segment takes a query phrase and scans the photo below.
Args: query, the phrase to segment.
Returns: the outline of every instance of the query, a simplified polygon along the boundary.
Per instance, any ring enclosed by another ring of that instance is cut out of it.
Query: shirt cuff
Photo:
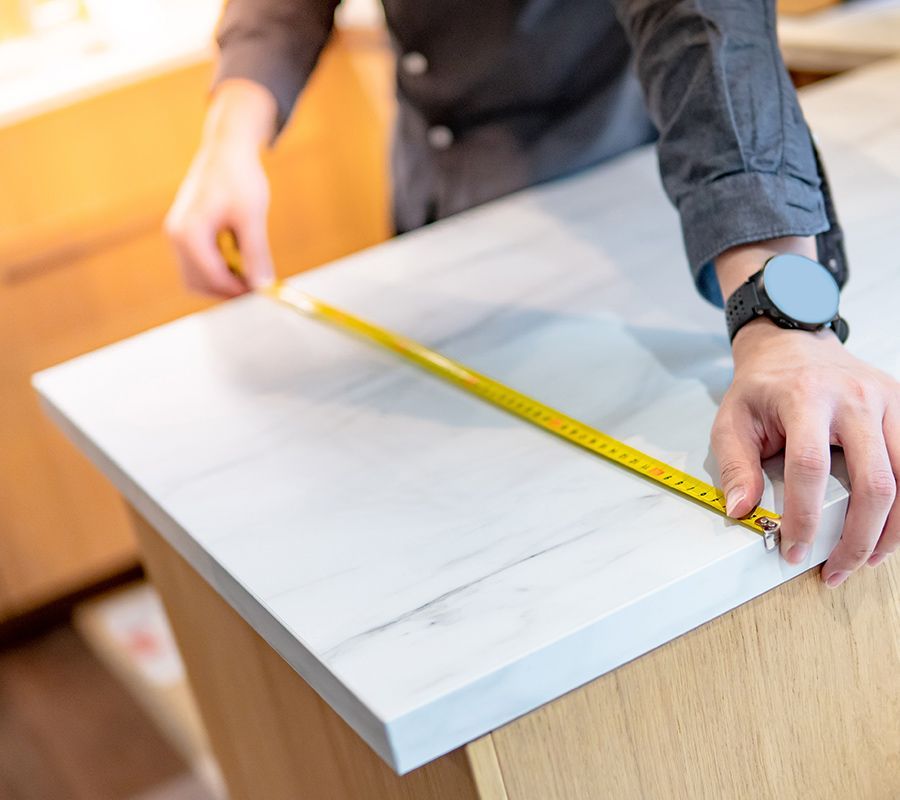
[[[679,209],[686,252],[698,290],[711,303],[723,308],[724,303],[712,261],[727,249],[743,244],[780,237],[817,235],[829,230],[831,226],[821,188],[794,177],[780,174],[755,172],[733,174],[697,188],[681,198]]]
[[[298,97],[308,78],[308,71],[304,59],[293,52],[289,44],[280,47],[269,37],[244,37],[222,40],[220,55],[211,86],[212,91],[225,80],[237,78],[250,80],[263,86],[274,96],[277,108],[275,137],[287,122]]]

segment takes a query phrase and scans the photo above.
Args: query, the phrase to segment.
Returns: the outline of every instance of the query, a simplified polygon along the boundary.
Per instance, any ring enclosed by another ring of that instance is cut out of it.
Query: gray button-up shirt
[[[841,237],[822,170],[777,45],[773,0],[384,0],[385,15],[398,55],[398,116],[393,155],[395,225],[402,232],[515,190],[585,168],[656,138],[663,186],[680,214],[688,262],[700,292],[719,305],[723,300],[710,262],[731,246],[776,237],[818,235],[819,257],[843,284],[846,268]],[[279,127],[285,123],[331,30],[337,0],[229,0],[217,34],[221,52],[216,82],[237,76],[264,84],[277,99]]]

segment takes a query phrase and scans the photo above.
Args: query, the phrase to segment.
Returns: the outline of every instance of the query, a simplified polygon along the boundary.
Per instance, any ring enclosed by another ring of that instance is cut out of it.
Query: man
[[[734,377],[711,432],[729,516],[742,517],[756,506],[763,487],[760,459],[786,450],[782,554],[791,564],[805,561],[817,528],[830,465],[830,444],[843,446],[854,491],[841,538],[821,572],[826,585],[836,587],[864,563],[875,566],[900,546],[900,503],[896,502],[900,459],[900,387],[891,377],[857,360],[841,347],[842,321],[790,329],[774,323],[783,310],[755,316],[747,281],[765,265],[767,291],[787,282],[788,305],[806,302],[826,281],[835,297],[846,275],[841,235],[814,148],[778,50],[771,0],[384,0],[386,16],[398,53],[399,112],[393,159],[396,229],[407,230],[521,187],[583,168],[652,139],[655,127],[663,185],[680,214],[688,260],[699,291],[714,304],[729,298],[728,319],[733,339]],[[249,288],[228,272],[214,242],[219,229],[234,228],[240,242],[250,288],[266,284],[274,275],[266,237],[267,185],[258,152],[282,129],[330,31],[336,0],[230,0],[219,29],[221,56],[203,142],[166,222],[190,287],[228,297]],[[780,257],[794,253],[822,263]]]

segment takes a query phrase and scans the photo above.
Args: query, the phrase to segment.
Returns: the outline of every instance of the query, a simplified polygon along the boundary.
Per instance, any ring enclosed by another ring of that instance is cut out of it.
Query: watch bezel
[[[827,327],[832,326],[835,321],[840,319],[839,305],[833,317],[822,322],[810,323],[799,320],[791,316],[781,309],[768,293],[765,286],[765,273],[768,266],[774,261],[781,258],[786,254],[779,254],[769,257],[760,269],[748,280],[753,282],[758,302],[752,309],[756,316],[767,316],[782,328],[815,332]],[[834,283],[839,296],[840,288],[836,280],[826,267],[819,262],[812,259],[805,259],[821,268],[824,272]]]

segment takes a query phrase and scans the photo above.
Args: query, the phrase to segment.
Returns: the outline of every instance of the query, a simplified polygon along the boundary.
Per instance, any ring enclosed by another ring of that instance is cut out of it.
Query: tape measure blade
[[[295,311],[324,321],[395,352],[406,360],[482,399],[496,407],[575,445],[725,516],[725,497],[720,489],[656,458],[494,379],[478,372],[408,337],[392,332],[320,300],[294,287],[278,282],[265,289],[271,297]],[[734,521],[764,537],[767,532],[760,524],[760,520],[778,521],[779,515],[757,506],[748,516]]]

